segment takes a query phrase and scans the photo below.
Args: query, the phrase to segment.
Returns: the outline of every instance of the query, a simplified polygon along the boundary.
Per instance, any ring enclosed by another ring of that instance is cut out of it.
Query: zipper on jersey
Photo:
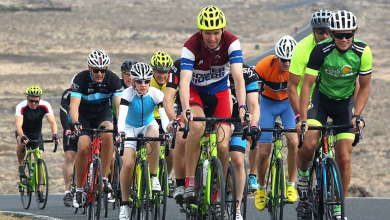
[[[142,115],[141,120],[141,128],[144,124],[143,119],[143,112],[144,114],[143,105],[143,95],[140,95],[141,105],[141,117]]]
[[[279,96],[279,100],[281,100],[281,95],[283,80],[283,75],[285,72],[286,71],[282,71],[281,80],[280,81]]]

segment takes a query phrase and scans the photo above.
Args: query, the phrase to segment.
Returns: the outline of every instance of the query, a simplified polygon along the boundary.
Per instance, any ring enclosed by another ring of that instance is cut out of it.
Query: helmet
[[[297,43],[294,38],[288,35],[285,35],[279,40],[275,46],[275,52],[277,56],[283,59],[287,59],[290,60],[292,56],[293,50],[295,46]]]
[[[331,31],[335,31],[356,30],[358,27],[357,19],[356,18],[353,14],[354,13],[345,10],[341,10],[339,11],[332,14],[332,15],[329,19],[329,26]]]
[[[201,30],[212,30],[224,28],[226,25],[226,21],[224,13],[217,7],[210,5],[202,9],[199,14],[197,20],[198,28]]]
[[[140,62],[138,62],[132,66],[130,73],[132,77],[133,80],[150,80],[153,76],[153,72],[152,68],[149,64]]]
[[[173,64],[173,61],[170,55],[167,53],[163,51],[158,51],[152,56],[151,60],[151,64],[152,68],[158,70],[169,71]]]
[[[310,25],[314,28],[325,28],[329,27],[329,22],[328,20],[330,16],[331,16],[333,12],[328,10],[318,10],[313,14],[311,18]]]
[[[100,50],[93,50],[88,56],[87,60],[88,64],[90,67],[101,68],[108,67],[108,66],[110,63],[110,59],[109,57],[104,51]]]
[[[43,93],[40,87],[34,85],[29,87],[28,87],[25,93],[28,96],[33,96],[40,97]]]
[[[127,59],[129,60],[124,61],[121,66],[121,72],[125,72],[130,71],[132,66],[136,63],[138,63],[132,59]]]

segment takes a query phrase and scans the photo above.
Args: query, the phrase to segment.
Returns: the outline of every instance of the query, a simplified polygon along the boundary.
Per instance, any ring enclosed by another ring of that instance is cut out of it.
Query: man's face
[[[89,66],[88,65],[89,70],[91,73],[93,78],[96,83],[101,83],[103,80],[107,71],[107,67],[103,68],[93,68]]]
[[[169,71],[157,70],[153,70],[155,80],[156,80],[159,85],[162,85],[166,83],[168,78]]]
[[[348,49],[351,45],[353,40],[354,35],[353,31],[334,31],[336,32],[332,33],[332,36],[334,40],[336,45],[339,49],[343,51],[348,50]]]
[[[125,71],[121,73],[122,75],[122,79],[123,79],[125,84],[129,87],[130,87],[132,83],[132,79],[131,76],[130,71]]]
[[[28,105],[30,109],[36,109],[38,107],[40,99],[40,97],[34,96],[27,96]]]
[[[209,49],[213,50],[217,48],[221,40],[222,35],[223,33],[223,29],[219,29],[215,30],[202,30],[201,32],[203,40],[206,45]]]
[[[320,42],[329,38],[330,38],[330,36],[328,32],[327,28],[314,28],[312,29],[313,33],[313,34],[315,38],[316,44]]]
[[[289,71],[290,63],[291,60],[288,60],[281,58],[278,57],[278,61],[279,65],[284,72],[288,72]]]

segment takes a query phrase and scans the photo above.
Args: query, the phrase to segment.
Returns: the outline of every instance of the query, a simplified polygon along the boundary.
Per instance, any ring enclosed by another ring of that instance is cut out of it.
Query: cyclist
[[[243,218],[240,210],[242,197],[244,190],[246,179],[246,175],[244,163],[246,147],[247,141],[241,139],[241,135],[233,135],[230,139],[230,148],[229,148],[231,160],[232,160],[234,167],[236,179],[236,194],[237,198],[234,199],[238,202],[236,206],[236,220],[242,220]],[[260,115],[260,109],[258,99],[258,79],[257,75],[252,68],[244,64],[243,66],[243,70],[247,96],[247,102],[249,111],[252,115],[251,120],[251,131],[255,136],[252,141],[256,142],[259,140],[261,132],[258,126],[258,122]],[[230,87],[233,104],[232,113],[232,117],[238,117],[238,104],[236,96],[234,80],[230,71],[229,76]],[[241,123],[233,122],[234,128],[234,132],[243,132],[243,127]]]
[[[330,37],[328,27],[329,26],[328,19],[331,16],[332,12],[328,10],[317,10],[312,16],[310,22],[312,29],[312,33],[303,39],[295,46],[294,53],[291,59],[290,67],[290,71],[287,90],[288,96],[289,101],[292,107],[297,119],[299,112],[299,105],[298,107],[300,89],[304,78],[304,74],[306,70],[306,66],[309,59],[310,53],[313,49],[315,45],[322,41],[327,39]]]
[[[329,19],[329,25],[331,32],[331,38],[324,41],[315,46],[310,56],[301,90],[299,105],[300,115],[300,122],[295,126],[300,134],[302,121],[307,121],[308,125],[320,126],[326,123],[327,117],[332,118],[335,125],[353,125],[353,129],[335,129],[335,158],[340,170],[344,194],[345,199],[351,179],[351,162],[352,144],[355,137],[355,133],[359,132],[356,126],[356,118],[362,119],[361,115],[369,96],[370,88],[370,82],[372,70],[372,53],[370,47],[362,41],[355,38],[354,36],[358,28],[357,20],[353,13],[345,10],[341,10],[333,13]],[[303,198],[307,198],[308,176],[308,170],[309,164],[313,157],[315,148],[320,136],[320,131],[308,130],[306,133],[302,148],[298,152],[298,165],[299,169],[298,176],[298,191]],[[309,103],[310,89],[318,76],[317,82],[312,95],[311,106],[309,109],[307,107]],[[335,205],[334,210],[335,218],[340,220],[340,205]],[[360,87],[354,99],[355,83],[358,76]],[[298,210],[301,214],[303,220],[305,216],[305,207],[301,205]],[[364,125],[362,121],[361,125],[362,129]]]
[[[151,58],[150,63],[153,69],[153,77],[151,80],[150,85],[160,90],[165,93],[167,81],[170,69],[174,65],[171,56],[167,53],[163,51],[157,51]],[[171,173],[173,168],[173,163],[172,154],[169,154],[165,159],[167,163],[168,174],[169,196],[170,198],[174,190],[174,184]],[[160,134],[163,134],[164,132],[162,128],[160,116],[157,107],[154,111],[154,115],[156,120],[159,125],[160,129],[159,130]]]
[[[183,123],[187,123],[186,111],[191,109],[191,117],[215,116],[216,117],[227,118],[231,117],[231,109],[226,107],[230,105],[230,100],[228,86],[228,73],[231,68],[235,83],[237,99],[239,104],[239,115],[243,124],[246,111],[245,83],[243,76],[243,60],[241,48],[238,38],[225,30],[226,22],[224,13],[217,7],[210,5],[202,9],[199,14],[197,21],[199,32],[195,33],[184,45],[181,57],[180,96],[183,111],[181,115],[181,119]],[[185,161],[186,159],[186,186],[185,193],[183,197],[187,202],[193,202],[195,198],[195,171],[200,151],[199,144],[205,128],[205,122],[190,122],[190,130],[186,142]],[[217,131],[218,141],[218,156],[222,163],[224,175],[226,176],[229,159],[229,136],[231,132],[230,123],[221,123]],[[219,196],[213,195],[214,201],[218,200]],[[204,111],[204,106],[208,106],[207,111]]]
[[[69,138],[69,144],[67,144],[67,135],[71,134],[74,130],[74,127],[70,118],[69,112],[70,98],[71,93],[72,89],[68,88],[63,92],[60,105],[60,119],[63,130],[63,148],[65,156],[64,161],[62,167],[62,171],[64,179],[65,187],[65,195],[63,201],[65,206],[72,206],[72,199],[73,199],[71,194],[70,187],[73,171],[73,165],[76,157],[77,149],[77,145],[78,137],[73,138]],[[75,75],[72,79],[70,85],[72,85]]]
[[[16,128],[15,135],[17,142],[16,153],[18,161],[19,168],[18,169],[19,173],[19,177],[26,177],[23,166],[23,161],[27,151],[22,152],[24,145],[32,149],[39,147],[41,155],[43,156],[44,148],[43,143],[28,143],[30,139],[33,140],[42,140],[42,120],[45,115],[47,119],[51,128],[53,142],[60,142],[57,133],[57,125],[53,111],[50,104],[46,101],[42,100],[41,97],[43,93],[40,87],[34,85],[29,87],[28,87],[25,93],[27,97],[24,101],[20,102],[16,107],[15,116],[15,124]],[[38,191],[38,197],[40,201],[44,201],[43,193],[40,191]]]
[[[79,208],[82,201],[82,191],[83,193],[82,183],[85,171],[87,167],[87,160],[91,141],[90,136],[90,132],[84,132],[79,130],[83,127],[88,128],[97,128],[102,125],[107,129],[113,129],[112,114],[109,101],[111,94],[114,96],[114,102],[118,111],[120,99],[122,92],[120,78],[115,74],[107,69],[110,62],[109,56],[103,50],[94,50],[87,56],[88,69],[81,72],[76,75],[73,82],[70,103],[70,115],[76,132],[79,136],[78,145],[78,151],[76,157],[76,198],[73,202],[74,207]],[[101,135],[102,145],[101,151],[103,188],[103,192],[112,192],[112,187],[108,180],[108,175],[112,157],[113,147],[113,137],[112,133],[104,133]]]
[[[296,42],[292,36],[285,35],[275,45],[275,55],[271,55],[258,62],[255,69],[264,85],[261,94],[261,107],[260,127],[265,128],[273,128],[276,118],[280,117],[285,128],[295,128],[294,113],[287,97],[287,83],[289,76],[289,71],[290,63]],[[266,199],[267,193],[265,183],[265,178],[268,168],[269,160],[272,150],[272,132],[263,132],[258,143],[258,160],[257,158],[258,170],[259,187],[255,194],[255,206],[259,211],[263,211],[266,205]],[[295,188],[296,169],[296,158],[298,141],[296,133],[286,133],[288,141],[288,153],[287,157],[288,169],[288,175],[289,181],[287,185],[287,202],[293,203],[297,201],[297,192]]]
[[[150,86],[150,82],[153,75],[152,67],[148,64],[139,62],[132,67],[131,72],[133,82],[133,86],[125,89],[122,95],[118,120],[118,134],[124,133],[128,137],[137,137],[140,133],[147,137],[159,137],[159,127],[154,117],[153,112],[156,106],[158,106],[161,119],[162,119],[163,128],[167,128],[168,120],[162,105],[164,94],[159,90]],[[122,196],[119,219],[129,219],[129,212],[128,208],[129,202],[129,196],[132,179],[132,174],[135,162],[136,148],[137,150],[136,141],[125,142],[123,158],[123,164],[120,176],[120,181]],[[157,169],[160,150],[160,146],[158,141],[151,142],[148,151],[148,158],[151,180],[152,192],[161,191],[161,187],[157,175]],[[118,142],[123,141],[119,137]]]

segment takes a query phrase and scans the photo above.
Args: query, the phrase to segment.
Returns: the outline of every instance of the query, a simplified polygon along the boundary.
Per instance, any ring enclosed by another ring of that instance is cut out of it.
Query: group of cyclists
[[[245,66],[239,39],[226,30],[226,17],[222,10],[215,6],[209,5],[201,10],[197,19],[198,30],[184,43],[181,58],[174,61],[168,53],[159,50],[152,56],[149,63],[126,60],[121,66],[121,78],[108,69],[110,62],[108,54],[101,50],[94,50],[87,57],[88,69],[76,74],[71,81],[71,88],[64,91],[61,101],[60,115],[64,138],[73,133],[68,145],[64,143],[65,159],[62,167],[65,185],[64,205],[76,207],[82,207],[82,182],[91,141],[89,134],[81,128],[97,128],[102,125],[107,129],[116,129],[118,134],[115,142],[122,143],[121,136],[136,137],[141,134],[147,137],[156,137],[167,132],[172,132],[172,123],[176,121],[183,127],[189,120],[189,136],[183,140],[181,132],[177,131],[175,149],[167,159],[169,179],[169,184],[175,200],[190,203],[197,197],[195,189],[196,185],[195,172],[200,152],[199,142],[205,131],[205,122],[192,121],[193,117],[241,118],[241,122],[232,124],[223,122],[217,125],[218,155],[226,177],[230,157],[234,165],[236,178],[237,204],[236,220],[243,219],[240,209],[242,195],[246,186],[255,190],[255,207],[261,212],[266,206],[265,177],[268,167],[272,141],[272,132],[261,132],[261,128],[271,128],[279,116],[285,128],[295,128],[298,132],[286,134],[288,141],[288,165],[287,202],[294,203],[299,200],[297,209],[298,219],[308,219],[306,203],[308,186],[308,168],[320,136],[319,131],[306,131],[303,147],[298,150],[297,146],[302,122],[312,125],[324,125],[330,116],[335,124],[352,124],[354,129],[336,129],[335,158],[341,171],[343,188],[347,192],[351,177],[351,162],[352,142],[357,131],[356,118],[362,119],[362,113],[369,96],[372,61],[372,54],[368,45],[354,37],[359,25],[353,13],[345,10],[334,12],[323,10],[316,11],[311,18],[312,33],[298,43],[289,35],[284,36],[275,44],[275,54],[264,58],[255,67]],[[38,86],[31,86],[26,90],[27,99],[17,105],[15,114],[17,147],[16,151],[19,164],[19,176],[25,175],[21,166],[24,155],[20,149],[31,139],[41,139],[42,117],[46,115],[53,132],[53,141],[58,141],[57,126],[49,103],[41,99],[42,91]],[[129,193],[136,152],[136,142],[126,141],[124,145],[123,164],[120,174],[121,199],[119,219],[129,219]],[[103,191],[109,193],[113,191],[109,178],[114,152],[114,134],[102,133],[101,159],[102,163]],[[150,169],[152,191],[161,191],[161,186],[156,174],[160,150],[160,142],[150,142],[148,158]],[[245,185],[246,175],[244,164],[247,142],[257,142],[256,148],[250,151],[249,187]],[[69,187],[74,163],[76,171],[76,190],[75,199],[71,196]],[[240,136],[230,135],[235,131],[241,131],[248,126],[251,132],[247,140],[242,140]],[[335,206],[335,219],[340,219],[339,207]],[[250,125],[243,119],[250,113]],[[212,200],[219,200],[218,189]],[[189,119],[185,116],[188,109],[191,113]],[[175,174],[175,182],[171,175],[173,169]]]

